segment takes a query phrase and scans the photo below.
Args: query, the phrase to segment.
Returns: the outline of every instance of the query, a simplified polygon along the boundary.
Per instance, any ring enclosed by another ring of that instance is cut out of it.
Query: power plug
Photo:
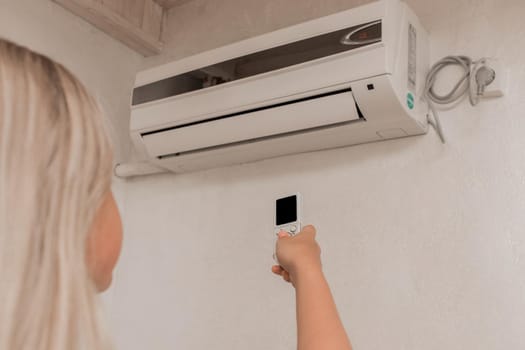
[[[481,98],[486,99],[503,97],[507,93],[508,83],[508,70],[504,68],[500,60],[493,58],[487,58],[484,66],[487,67],[494,72],[494,78],[491,83],[487,84],[482,91],[479,96]],[[480,71],[481,74],[485,75],[485,71]]]

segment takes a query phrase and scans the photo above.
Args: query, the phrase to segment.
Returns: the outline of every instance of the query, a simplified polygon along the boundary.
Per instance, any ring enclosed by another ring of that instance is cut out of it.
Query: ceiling
[[[181,5],[187,2],[191,1],[192,0],[153,0],[163,7],[167,9],[171,8],[175,6]]]

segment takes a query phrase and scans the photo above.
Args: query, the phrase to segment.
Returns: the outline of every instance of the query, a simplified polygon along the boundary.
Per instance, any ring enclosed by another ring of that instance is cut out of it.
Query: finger
[[[282,269],[283,268],[277,265],[273,265],[275,266],[272,266],[272,271],[274,274],[281,275],[284,270]]]
[[[287,271],[283,271],[282,275],[283,279],[287,282],[291,282],[291,279],[289,273]]]

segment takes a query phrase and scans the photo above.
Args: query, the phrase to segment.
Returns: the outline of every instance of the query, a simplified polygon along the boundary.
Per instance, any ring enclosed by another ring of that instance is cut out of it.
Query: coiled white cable
[[[478,74],[480,68],[485,67],[486,59],[484,58],[474,62],[470,57],[464,56],[447,56],[435,63],[431,68],[426,78],[424,93],[425,98],[429,106],[430,111],[432,112],[433,120],[427,115],[428,123],[435,129],[443,143],[445,143],[445,139],[437,110],[436,105],[449,105],[456,102],[468,93],[470,104],[473,106],[477,105],[485,87],[491,83],[494,79],[494,71],[488,68],[482,72],[485,74]],[[460,66],[464,71],[464,73],[452,89],[451,91],[443,95],[438,94],[434,89],[438,74],[446,67],[453,65]]]

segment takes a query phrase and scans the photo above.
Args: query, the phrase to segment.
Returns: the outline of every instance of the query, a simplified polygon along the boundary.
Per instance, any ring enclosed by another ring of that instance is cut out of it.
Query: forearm
[[[298,335],[298,350],[352,350],[350,342],[340,319],[328,284],[321,269],[315,268],[313,269],[307,269],[298,274],[295,281]]]

